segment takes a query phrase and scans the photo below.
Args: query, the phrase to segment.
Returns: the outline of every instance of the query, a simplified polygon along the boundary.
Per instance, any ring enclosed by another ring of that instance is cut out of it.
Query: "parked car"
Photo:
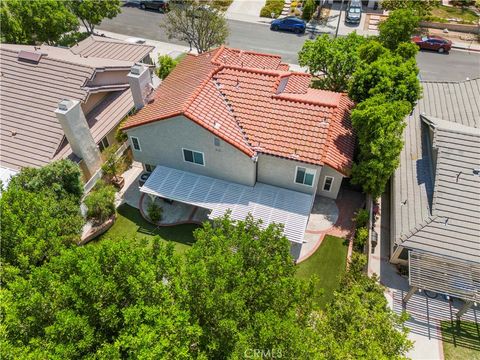
[[[306,22],[301,19],[294,17],[285,17],[285,18],[273,20],[271,23],[270,29],[274,31],[282,30],[287,31],[291,31],[298,34],[303,33],[305,32],[306,28]]]
[[[362,12],[362,5],[361,1],[352,0],[349,4],[345,14],[345,21],[346,23],[355,24],[359,24],[361,20]]]
[[[141,0],[140,3],[140,8],[143,9],[150,9],[159,11],[164,13],[168,11],[169,5],[168,7],[168,2],[165,0]]]
[[[419,49],[431,50],[436,51],[440,53],[449,52],[452,46],[452,42],[451,41],[438,36],[413,36],[410,40],[421,48]]]

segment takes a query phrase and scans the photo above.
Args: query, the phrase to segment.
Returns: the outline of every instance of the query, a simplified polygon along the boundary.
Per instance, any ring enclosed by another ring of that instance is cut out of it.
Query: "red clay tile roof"
[[[250,156],[261,153],[287,158],[318,165],[328,165],[344,174],[348,174],[352,163],[355,141],[349,115],[353,102],[344,94],[308,88],[312,77],[307,74],[291,72],[278,56],[243,51],[222,47],[213,51],[196,56],[188,55],[165,80],[156,92],[153,101],[128,120],[124,127],[126,129],[169,118],[182,114]]]

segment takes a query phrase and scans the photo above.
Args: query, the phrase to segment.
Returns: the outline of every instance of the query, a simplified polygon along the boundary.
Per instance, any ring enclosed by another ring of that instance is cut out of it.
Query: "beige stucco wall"
[[[106,96],[110,94],[110,92],[101,92],[97,93],[94,93],[89,95],[86,103],[82,103],[82,109],[86,117],[87,116],[88,117],[89,112],[93,110]]]
[[[242,184],[250,186],[255,185],[255,163],[249,156],[222,140],[219,147],[214,145],[214,135],[205,129],[183,116],[179,116],[166,120],[160,121],[126,130],[129,137],[133,136],[139,139],[141,151],[137,151],[132,148],[134,159],[145,164],[161,165]],[[182,148],[203,152],[205,166],[184,162]]]
[[[124,84],[128,83],[127,74],[129,73],[129,69],[127,70],[112,70],[100,72],[96,72],[94,79],[90,81],[88,85],[93,86],[103,85],[107,85]]]
[[[325,165],[322,169],[319,179],[317,191],[317,194],[329,198],[336,199],[341,186],[341,184],[343,179],[343,175],[329,166]],[[330,176],[334,178],[331,189],[329,192],[323,190],[325,179],[326,176]]]
[[[260,154],[258,157],[258,166],[257,181],[285,188],[306,193],[313,194],[316,188],[319,176],[321,172],[321,166],[312,165],[292,160],[277,157],[264,154]],[[297,166],[316,170],[316,173],[314,179],[313,186],[311,186],[295,183],[296,170]]]

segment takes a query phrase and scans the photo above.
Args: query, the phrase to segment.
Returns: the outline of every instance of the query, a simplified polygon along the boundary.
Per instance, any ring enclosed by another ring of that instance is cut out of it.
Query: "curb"
[[[456,49],[468,51],[475,52],[480,52],[480,48],[472,48],[463,46],[455,45],[453,43],[452,48],[452,49]]]

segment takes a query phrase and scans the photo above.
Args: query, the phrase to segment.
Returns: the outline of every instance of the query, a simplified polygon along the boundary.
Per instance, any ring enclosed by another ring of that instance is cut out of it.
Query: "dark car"
[[[359,24],[361,20],[362,10],[362,2],[359,0],[351,0],[348,5],[347,9],[345,13],[345,21],[346,23]]]
[[[452,41],[436,36],[413,36],[410,40],[421,48],[419,49],[431,50],[436,51],[440,53],[448,53],[452,46]]]
[[[306,22],[301,19],[294,17],[286,17],[281,19],[277,19],[271,22],[271,24],[270,29],[274,31],[282,30],[286,31],[290,31],[298,34],[303,33],[305,32],[306,28]]]
[[[144,0],[140,1],[140,8],[143,9],[149,9],[156,10],[163,13],[167,12],[169,8],[168,3],[167,1],[163,0]]]

